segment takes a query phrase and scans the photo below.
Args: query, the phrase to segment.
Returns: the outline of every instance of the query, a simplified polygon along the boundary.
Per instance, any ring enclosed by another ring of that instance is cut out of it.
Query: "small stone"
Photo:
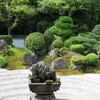
[[[100,51],[97,52],[98,56],[98,57],[100,61]]]
[[[6,41],[2,39],[1,41],[0,39],[0,51],[7,49],[8,45]]]
[[[54,48],[56,49],[51,50],[49,54],[51,57],[57,57],[58,55],[58,51],[59,53],[58,49]]]
[[[64,58],[59,57],[61,58],[59,58],[56,60],[52,62],[52,68],[55,69],[66,68],[67,65],[66,64],[64,60],[62,59]]]

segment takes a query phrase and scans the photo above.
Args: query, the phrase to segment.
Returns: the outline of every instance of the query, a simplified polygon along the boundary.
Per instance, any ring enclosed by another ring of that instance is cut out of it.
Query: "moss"
[[[11,48],[11,50],[13,53],[13,55],[8,55],[10,56],[6,55],[5,58],[7,62],[8,62],[8,64],[6,68],[9,70],[23,69],[27,68],[25,67],[27,66],[22,65],[22,61],[24,52],[24,49],[16,48]]]
[[[46,85],[49,85],[53,82],[50,80],[46,80],[45,84],[46,82]]]

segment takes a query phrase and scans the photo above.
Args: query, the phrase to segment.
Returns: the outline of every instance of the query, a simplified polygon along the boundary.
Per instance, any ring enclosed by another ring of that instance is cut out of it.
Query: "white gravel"
[[[62,76],[60,77],[61,81],[61,86],[59,91],[55,92],[55,96],[57,99],[58,100],[100,100],[100,75],[98,74],[84,74],[86,75],[78,76],[75,75],[71,76]],[[4,69],[0,69],[0,100],[29,100],[31,94],[33,94],[29,91],[28,82],[28,74],[31,72],[28,70],[18,70],[8,71]]]

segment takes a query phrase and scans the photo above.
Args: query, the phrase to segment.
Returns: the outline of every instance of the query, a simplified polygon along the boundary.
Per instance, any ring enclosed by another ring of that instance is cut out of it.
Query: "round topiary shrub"
[[[52,41],[54,40],[54,36],[53,32],[49,29],[47,29],[44,33],[44,38],[46,42],[46,43],[47,48],[50,44],[51,46]]]
[[[54,23],[54,24],[50,29],[55,35],[60,36],[65,40],[72,36],[75,36],[75,26],[74,26],[72,18],[67,16],[61,16],[60,18],[59,16],[59,20],[58,18]]]
[[[62,40],[60,39],[58,39],[54,41],[53,42],[51,46],[52,49],[56,48],[60,48],[64,46],[62,45],[64,45]]]
[[[84,46],[80,44],[74,44],[76,45],[71,45],[70,50],[71,51],[81,53],[85,52],[84,51]]]
[[[86,56],[85,57],[85,61],[87,65],[93,65],[94,66],[98,64],[98,56],[96,54],[92,53],[91,53]]]
[[[44,38],[42,34],[38,32],[34,32],[36,33],[32,33],[27,36],[25,42],[25,48],[32,51],[36,53],[39,51],[43,50],[45,47],[45,42]]]
[[[73,56],[70,61],[71,64],[80,65],[85,64],[85,57],[83,56]]]
[[[7,63],[4,57],[0,56],[0,68],[4,67],[6,64]]]

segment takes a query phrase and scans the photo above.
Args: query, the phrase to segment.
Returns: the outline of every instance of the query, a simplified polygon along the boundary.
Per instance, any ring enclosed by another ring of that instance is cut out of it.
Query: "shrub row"
[[[64,45],[68,48],[70,48],[71,45],[78,44],[80,44],[84,46],[84,52],[82,53],[87,54],[91,52],[91,51],[95,53],[99,50],[100,50],[100,41],[99,43],[100,39],[100,25],[96,25],[94,29],[93,28],[92,32],[84,33],[80,33],[78,36],[72,37],[65,41]],[[79,48],[76,49],[81,50]],[[74,47],[76,48],[75,45]],[[73,46],[71,48],[72,49]],[[80,54],[80,51],[79,52]]]
[[[85,65],[89,65],[96,66],[98,63],[98,56],[96,54],[92,53],[89,54],[84,57],[85,56],[74,56],[72,57],[70,62],[72,63],[70,64],[83,65],[81,64]]]
[[[75,44],[77,45],[71,45],[70,50],[74,52],[83,53],[84,51],[84,46],[80,44]]]
[[[27,36],[24,44],[25,48],[32,51],[37,53],[38,52],[46,48],[48,48],[49,44],[50,46],[51,44],[54,39],[54,35],[49,29],[47,30],[46,30],[44,34],[38,33],[40,32],[35,32],[30,34]]]

